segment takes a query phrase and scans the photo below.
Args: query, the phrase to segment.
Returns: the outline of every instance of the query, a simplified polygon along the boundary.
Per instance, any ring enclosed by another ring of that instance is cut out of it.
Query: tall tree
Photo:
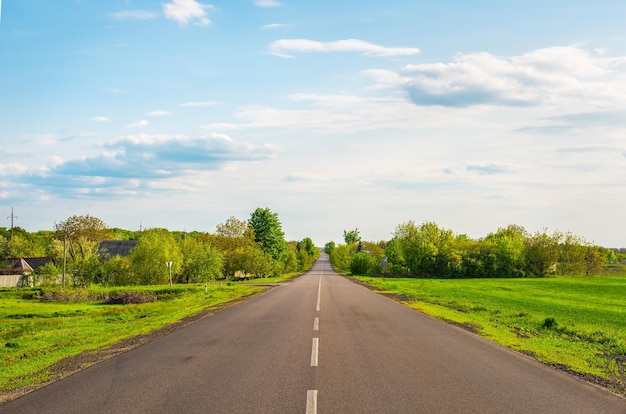
[[[169,280],[168,268],[166,263],[172,261],[172,277],[179,275],[183,264],[183,256],[180,248],[176,240],[170,232],[165,229],[157,229],[145,230],[141,235],[137,245],[132,251],[131,256],[132,270],[136,277],[136,281],[140,284],[166,284]]]
[[[75,215],[67,218],[66,220],[54,223],[55,237],[61,241],[65,236],[75,238],[83,237],[88,240],[98,242],[112,238],[113,232],[104,221],[99,218],[88,215],[79,216]]]
[[[361,241],[361,236],[360,236],[358,228],[353,229],[355,230],[350,230],[348,231],[344,230],[343,232],[344,238],[344,242],[347,244],[357,243]]]
[[[188,283],[206,282],[222,277],[222,257],[219,251],[207,241],[203,241],[199,236],[190,236],[185,239],[182,248],[184,259],[184,263],[181,276],[182,280]]]
[[[248,222],[249,226],[254,230],[254,239],[261,247],[263,251],[270,254],[276,260],[284,264],[287,257],[288,250],[281,224],[277,213],[272,212],[269,208],[258,208],[252,213]]]

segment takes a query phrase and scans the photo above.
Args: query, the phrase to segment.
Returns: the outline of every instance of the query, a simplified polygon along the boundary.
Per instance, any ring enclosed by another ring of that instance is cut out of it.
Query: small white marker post
[[[172,287],[172,275],[171,270],[173,262],[168,260],[167,265],[169,273],[169,277],[170,287]]]

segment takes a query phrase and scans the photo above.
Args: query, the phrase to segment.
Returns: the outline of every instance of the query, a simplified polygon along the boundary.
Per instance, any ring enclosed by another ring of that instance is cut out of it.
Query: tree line
[[[169,231],[163,228],[154,228],[136,232],[109,227],[100,219],[89,215],[73,216],[54,224],[54,230],[31,233],[15,226],[11,233],[0,227],[0,259],[51,256],[55,262],[38,268],[36,276],[40,283],[57,283],[60,275],[74,286],[85,286],[91,284],[110,286],[164,284],[170,281],[170,272],[175,283],[195,283],[221,279],[233,279],[267,277],[304,271],[312,266],[319,254],[310,237],[299,241],[286,241],[278,215],[267,208],[257,208],[246,221],[233,217],[217,225],[214,233]],[[112,255],[100,249],[101,242],[106,240],[137,240],[129,256]],[[171,268],[167,267],[166,262],[171,262]]]
[[[600,272],[605,264],[625,260],[626,256],[616,250],[597,246],[570,232],[556,231],[549,235],[547,231],[532,233],[517,225],[510,225],[477,240],[441,227],[433,222],[417,223],[410,221],[397,226],[390,240],[376,243],[362,241],[357,229],[344,232],[344,244],[337,246],[332,242],[326,244],[325,249],[335,267],[341,271],[355,274],[384,273],[417,277],[464,278],[544,277],[551,275],[590,275]]]

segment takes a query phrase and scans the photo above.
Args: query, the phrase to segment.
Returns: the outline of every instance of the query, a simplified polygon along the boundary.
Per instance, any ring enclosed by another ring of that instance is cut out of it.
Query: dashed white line
[[[318,366],[319,345],[319,338],[313,338],[312,346],[311,361],[311,366],[315,367]]]
[[[321,277],[320,280],[318,287],[317,303],[316,310],[318,312],[320,311],[321,297]]]
[[[313,329],[314,331],[318,331],[319,329],[319,317],[315,317],[314,321],[314,325]]]
[[[317,395],[318,391],[316,390],[309,390],[308,389],[307,394],[306,414],[316,414],[317,412]]]

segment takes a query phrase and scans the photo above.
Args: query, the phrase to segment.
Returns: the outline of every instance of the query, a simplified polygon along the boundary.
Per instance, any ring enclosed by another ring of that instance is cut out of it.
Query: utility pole
[[[10,230],[11,238],[11,240],[13,236],[14,220],[15,219],[19,218],[18,217],[14,215],[14,211],[12,206],[11,209],[11,215],[6,218],[11,220]]]

